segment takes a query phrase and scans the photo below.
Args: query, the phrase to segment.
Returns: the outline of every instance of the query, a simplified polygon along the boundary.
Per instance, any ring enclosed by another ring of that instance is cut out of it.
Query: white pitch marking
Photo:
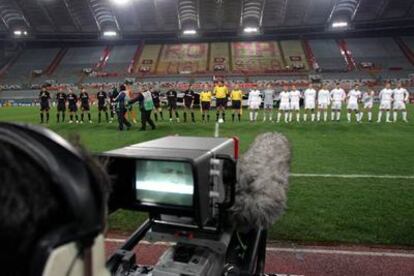
[[[386,257],[391,257],[410,258],[414,258],[414,254],[404,253],[383,252],[375,251],[377,252],[361,251],[339,250],[318,249],[314,249],[286,248],[281,248],[269,247],[268,246],[267,251],[272,252],[286,252],[297,253],[320,254],[325,254],[340,255],[363,256]]]
[[[360,256],[383,257],[391,257],[410,258],[414,258],[414,254],[404,253],[383,252],[375,251],[376,252],[363,251],[337,250],[319,249],[291,248],[267,247],[267,252],[284,252],[297,253],[318,254],[322,254],[343,255]],[[147,241],[141,241],[140,244],[150,244],[170,246],[174,245],[176,243],[166,242],[161,242],[151,243]],[[124,239],[108,238],[104,240],[107,242],[121,243],[125,243],[127,241]]]
[[[291,173],[290,176],[295,177],[301,177],[330,178],[370,178],[391,179],[414,179],[414,176],[406,175],[408,176],[398,175],[379,175],[359,174],[320,174],[300,173]]]

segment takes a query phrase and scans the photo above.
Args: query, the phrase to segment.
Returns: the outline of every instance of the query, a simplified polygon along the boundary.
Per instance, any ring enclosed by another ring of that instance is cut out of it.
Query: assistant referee
[[[211,121],[210,120],[210,115],[209,113],[211,106],[212,93],[209,89],[209,86],[206,84],[203,91],[201,91],[200,96],[201,107],[202,117],[202,122],[205,123],[206,121],[206,116],[207,118],[207,122]]]
[[[233,111],[232,116],[232,120],[234,123],[235,119],[235,114],[237,114],[239,123],[241,120],[241,116],[242,100],[243,94],[242,90],[240,90],[238,85],[235,85],[235,86],[231,93],[230,92],[230,96],[232,103],[232,107]]]

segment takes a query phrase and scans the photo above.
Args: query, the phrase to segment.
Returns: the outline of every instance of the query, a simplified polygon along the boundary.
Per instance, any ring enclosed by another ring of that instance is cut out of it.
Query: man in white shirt
[[[346,95],[345,91],[341,88],[339,83],[337,83],[335,88],[332,90],[330,94],[332,102],[331,109],[331,120],[334,121],[335,119],[335,114],[336,116],[336,120],[338,121],[340,120],[342,105],[343,101],[346,99]]]
[[[372,122],[372,111],[375,93],[374,90],[370,90],[370,92],[367,92],[363,93],[362,100],[364,107],[364,111],[360,113],[360,120],[362,120],[365,111],[368,115],[368,121],[371,122]]]
[[[379,95],[380,101],[380,110],[378,116],[378,121],[376,122],[380,123],[382,118],[382,114],[386,111],[386,122],[391,122],[390,117],[390,111],[393,99],[393,91],[391,88],[391,84],[387,83],[384,89],[382,89]]]
[[[291,112],[289,115],[289,120],[291,123],[293,115],[296,114],[296,121],[299,122],[300,120],[300,100],[301,94],[299,90],[297,90],[295,85],[292,85],[290,93],[290,108]]]
[[[359,108],[358,104],[359,100],[360,99],[362,94],[359,88],[359,86],[357,83],[352,90],[348,93],[347,97],[348,101],[347,108],[348,111],[347,116],[348,122],[351,122],[352,114],[354,111],[355,113],[357,123],[358,122],[360,122],[361,117],[359,113]]]
[[[305,90],[304,94],[305,108],[304,116],[304,120],[306,123],[308,116],[308,114],[311,113],[311,120],[313,123],[315,119],[315,115],[316,97],[317,93],[312,84],[309,84],[309,87]]]
[[[254,89],[250,91],[248,99],[248,104],[250,111],[250,121],[253,122],[257,120],[258,114],[262,100],[260,91],[256,89]]]
[[[402,118],[404,122],[408,122],[407,117],[406,103],[410,102],[409,101],[409,92],[404,88],[402,86],[401,82],[397,82],[397,87],[398,88],[394,89],[393,96],[393,116],[394,122],[397,122],[398,112],[399,110],[402,114]]]
[[[330,94],[329,90],[326,89],[326,85],[322,85],[322,88],[319,90],[318,95],[318,104],[317,121],[320,121],[321,113],[322,112],[324,112],[324,119],[325,123],[327,121],[328,111],[328,107],[330,103]]]
[[[282,111],[284,115],[284,119],[285,123],[287,123],[290,109],[290,94],[288,91],[288,87],[284,85],[283,90],[279,95],[280,99],[279,111],[277,117],[277,123],[279,123],[281,118],[282,113]]]

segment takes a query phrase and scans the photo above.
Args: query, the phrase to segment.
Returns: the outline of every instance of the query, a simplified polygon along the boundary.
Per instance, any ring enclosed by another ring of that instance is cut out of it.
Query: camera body
[[[237,162],[239,151],[239,142],[237,138],[209,138],[170,136],[103,153],[99,156],[106,164],[113,183],[113,190],[109,204],[110,212],[120,208],[148,212],[149,218],[107,262],[107,267],[113,275],[152,275],[157,276],[172,275],[222,275],[227,268],[234,269],[233,265],[228,267],[230,257],[236,256],[235,252],[238,245],[236,233],[227,216],[227,211],[235,202],[235,187],[238,180],[237,171]],[[150,269],[136,265],[133,249],[143,238],[151,242],[170,242],[174,244],[162,256],[154,267]],[[239,261],[246,265],[247,276],[256,266],[258,249],[263,242],[261,229],[252,233],[252,251],[242,255],[248,258]]]
[[[190,223],[201,229],[208,227],[220,227],[219,217],[222,210],[231,206],[234,201],[234,188],[237,181],[237,172],[238,142],[237,138],[228,139],[224,138],[207,138],[170,136],[103,153],[99,157],[107,162],[107,170],[112,180],[113,191],[110,198],[109,205],[110,211],[121,208],[130,210],[148,212],[152,218],[163,216],[163,221],[174,220],[184,221],[186,225]]]

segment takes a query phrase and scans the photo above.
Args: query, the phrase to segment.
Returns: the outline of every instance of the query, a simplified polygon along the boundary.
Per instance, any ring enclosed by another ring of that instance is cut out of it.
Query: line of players
[[[278,97],[279,99],[279,108],[277,115],[276,122],[279,123],[283,116],[286,123],[291,122],[295,116],[297,122],[300,122],[300,101],[303,97],[305,111],[303,115],[303,120],[307,122],[310,114],[310,121],[328,121],[328,110],[331,106],[331,121],[341,121],[342,104],[346,103],[347,115],[347,120],[351,122],[353,113],[355,116],[355,121],[361,122],[365,112],[368,116],[368,121],[372,122],[372,110],[374,102],[375,91],[361,92],[359,85],[355,85],[353,89],[346,93],[338,82],[333,90],[329,91],[325,85],[322,85],[319,91],[315,90],[312,84],[305,90],[303,94],[293,85],[289,91],[289,86],[284,86]],[[201,108],[203,112],[202,119],[208,118],[211,99],[213,95],[216,97],[216,120],[225,121],[225,114],[224,110],[227,105],[227,96],[231,100],[233,112],[232,119],[234,122],[236,113],[240,122],[243,93],[237,85],[229,94],[227,87],[220,81],[212,94],[208,89],[208,85],[200,95]],[[384,112],[386,116],[386,122],[391,122],[391,109],[393,112],[393,121],[396,122],[398,117],[398,112],[401,112],[403,122],[407,122],[407,112],[406,105],[409,101],[409,94],[407,90],[403,88],[401,83],[397,83],[396,88],[391,90],[391,84],[387,83],[385,87],[379,92],[380,105],[380,109],[377,122],[381,122]],[[257,121],[260,108],[263,104],[264,112],[263,117],[263,121],[272,120],[273,109],[276,96],[274,89],[269,84],[266,89],[261,92],[256,89],[251,90],[248,95],[248,99],[247,103],[250,113],[249,115],[250,121]],[[360,105],[361,101],[364,109],[360,112]]]
[[[372,111],[375,94],[373,90],[363,93],[358,84],[351,90],[347,94],[338,82],[333,90],[329,91],[324,84],[318,92],[314,89],[312,84],[305,90],[303,94],[292,85],[290,92],[286,85],[280,95],[280,102],[279,111],[277,115],[277,122],[279,122],[283,114],[285,122],[291,122],[296,114],[296,121],[300,122],[300,98],[304,99],[305,110],[303,118],[306,122],[310,113],[311,121],[315,121],[315,110],[317,110],[316,115],[316,120],[321,121],[323,115],[323,121],[328,121],[328,108],[331,107],[331,121],[341,121],[341,112],[343,104],[346,103],[347,115],[347,119],[350,123],[352,119],[352,114],[355,114],[355,118],[357,122],[361,122],[365,111],[368,116],[368,121],[372,122]],[[386,115],[386,122],[391,122],[391,110],[393,110],[393,121],[396,122],[398,117],[398,112],[401,112],[403,121],[408,123],[406,105],[409,101],[409,92],[398,82],[395,89],[391,89],[391,84],[387,83],[384,89],[379,92],[380,105],[380,109],[377,122],[381,122],[384,111]],[[270,108],[271,90],[269,87],[264,93],[265,108]],[[363,111],[360,111],[359,103],[363,102]],[[266,114],[263,119],[266,120]],[[265,99],[269,96],[269,100]]]
[[[283,87],[283,91],[279,95],[280,102],[276,122],[280,122],[283,116],[286,123],[291,121],[295,118],[298,123],[300,119],[300,98],[304,99],[305,110],[302,120],[307,121],[309,116],[311,121],[328,121],[328,109],[331,105],[331,121],[337,121],[341,119],[342,104],[347,103],[347,118],[350,122],[354,112],[357,123],[361,121],[365,111],[368,116],[368,121],[372,122],[372,109],[374,101],[375,92],[372,90],[363,94],[357,84],[347,95],[338,83],[330,92],[324,84],[319,91],[315,90],[312,84],[302,93],[293,85],[290,90],[288,86]],[[216,121],[225,121],[225,110],[228,105],[228,99],[231,99],[232,115],[232,121],[241,120],[243,91],[236,85],[230,93],[224,82],[219,81],[212,92],[207,84],[200,94],[200,107],[202,114],[202,122],[209,122],[212,97],[216,97]],[[65,121],[66,106],[69,110],[69,123],[78,122],[83,123],[87,113],[89,123],[92,123],[90,111],[91,100],[87,92],[82,88],[79,97],[70,89],[68,95],[60,91],[56,94],[57,110],[57,123]],[[380,110],[378,114],[378,122],[380,122],[384,112],[386,116],[386,122],[391,122],[391,109],[394,113],[393,121],[397,121],[398,112],[401,112],[403,121],[407,122],[407,115],[406,104],[409,99],[409,92],[398,82],[395,89],[391,89],[391,84],[387,83],[384,89],[379,93],[380,103]],[[273,109],[276,93],[269,84],[266,89],[261,92],[256,89],[250,90],[247,103],[250,113],[250,121],[256,121],[262,104],[264,109],[263,121],[272,120]],[[102,112],[104,113],[107,122],[112,122],[115,112],[115,99],[118,93],[115,88],[112,93],[107,93],[102,89],[96,95],[98,106],[98,122],[101,122]],[[194,108],[195,94],[190,85],[184,92],[184,107],[183,116],[186,123],[188,112],[191,116],[191,121],[195,123]],[[44,86],[39,95],[41,110],[40,118],[42,123],[49,121],[50,95]],[[168,103],[169,121],[173,121],[173,114],[179,123],[180,118],[177,108],[177,92],[171,87],[166,93]],[[154,117],[156,121],[164,119],[161,107],[160,92],[150,89],[155,107]],[[360,112],[359,102],[363,103],[363,112]],[[80,106],[81,113],[80,120],[77,112]],[[133,114],[132,121],[136,120]]]
[[[57,123],[65,121],[66,114],[66,110],[69,109],[69,123],[83,123],[85,119],[85,115],[86,113],[89,123],[92,123],[91,115],[90,111],[91,101],[89,95],[83,87],[79,95],[79,96],[70,89],[68,94],[60,91],[56,94],[57,114]],[[44,85],[41,90],[39,95],[40,107],[40,123],[48,123],[50,115],[49,115],[51,96]],[[106,106],[106,99],[107,97],[105,92],[102,91],[97,94],[98,99],[99,117],[99,121],[101,121],[101,111],[105,112],[107,121],[109,121],[109,117]],[[78,114],[78,107],[81,111],[80,120]],[[105,93],[105,94],[100,97],[100,93]],[[102,96],[104,99],[102,103]]]

